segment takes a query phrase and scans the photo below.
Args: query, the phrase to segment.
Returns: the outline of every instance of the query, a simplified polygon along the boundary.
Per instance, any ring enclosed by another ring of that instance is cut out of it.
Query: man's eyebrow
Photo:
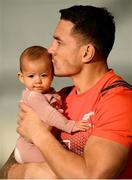
[[[55,36],[52,37],[57,40],[62,41],[59,37]]]

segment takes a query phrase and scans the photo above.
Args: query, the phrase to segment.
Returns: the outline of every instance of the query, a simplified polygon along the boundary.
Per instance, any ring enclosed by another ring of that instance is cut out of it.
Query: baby
[[[63,111],[61,105],[61,98],[55,91],[51,86],[51,85],[53,78],[53,67],[50,54],[48,53],[46,48],[39,46],[33,46],[24,50],[20,57],[20,72],[18,73],[18,77],[20,81],[24,84],[25,88],[24,92],[23,90],[21,101],[28,105],[29,106],[37,113],[41,120],[45,122],[52,127],[56,127],[56,128],[66,132],[69,133],[79,131],[83,131],[87,129],[87,123],[84,121],[76,121],[68,119],[63,115]],[[22,137],[19,137],[16,144],[15,153],[15,158],[19,163],[38,162],[45,162],[44,158],[38,148],[33,144],[27,141]],[[45,110],[45,106],[47,106],[47,102],[53,107],[51,108],[46,108],[46,113]]]

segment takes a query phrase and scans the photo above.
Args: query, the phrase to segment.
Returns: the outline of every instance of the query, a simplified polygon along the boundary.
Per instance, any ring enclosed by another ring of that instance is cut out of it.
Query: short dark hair
[[[22,54],[20,56],[20,71],[22,71],[23,67],[23,59],[26,57],[28,57],[30,60],[35,61],[40,58],[44,57],[45,60],[45,58],[49,59],[49,60],[51,63],[52,66],[51,57],[51,55],[49,54],[47,49],[45,47],[39,46],[32,46],[27,48],[22,52]]]
[[[115,38],[115,26],[114,17],[110,14],[112,13],[108,12],[106,8],[104,8],[89,6],[76,5],[69,8],[63,9],[60,10],[61,15],[60,19],[71,21],[74,25],[73,29],[74,33],[78,33],[81,34],[84,39],[88,41],[89,40],[93,43],[95,47],[98,51],[103,57],[107,58],[113,46]]]

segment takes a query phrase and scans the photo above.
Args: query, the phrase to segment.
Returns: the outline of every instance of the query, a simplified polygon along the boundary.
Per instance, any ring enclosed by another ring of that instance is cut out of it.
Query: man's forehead
[[[70,33],[72,29],[74,26],[74,25],[71,21],[65,20],[62,19],[62,21],[61,19],[57,25],[56,29],[55,30],[55,34],[57,34],[59,32],[66,33]]]

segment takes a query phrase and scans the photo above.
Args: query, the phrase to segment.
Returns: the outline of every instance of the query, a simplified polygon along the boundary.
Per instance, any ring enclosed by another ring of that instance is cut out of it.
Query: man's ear
[[[94,48],[93,44],[89,43],[90,44],[87,44],[83,46],[82,55],[82,60],[84,63],[88,63],[93,60],[93,59],[95,55],[95,46]]]
[[[17,76],[20,81],[20,82],[24,84],[23,76],[22,72],[19,72],[18,71]]]

